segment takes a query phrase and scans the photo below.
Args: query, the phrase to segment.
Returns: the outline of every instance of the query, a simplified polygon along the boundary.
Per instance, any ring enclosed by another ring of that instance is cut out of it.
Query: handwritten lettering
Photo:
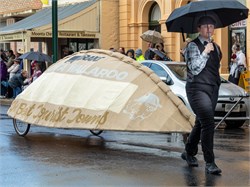
[[[108,114],[108,112],[106,112],[102,115],[97,115],[99,116],[95,115],[93,116],[84,114],[81,109],[75,109],[72,113],[76,115],[71,119],[67,120],[67,123],[87,123],[94,124],[92,123],[99,124],[104,124],[106,122]]]
[[[27,104],[23,103],[21,103],[16,113],[19,115],[20,113],[20,115],[29,116],[31,115],[34,108],[35,108],[35,104],[34,104],[31,106],[27,106]]]
[[[52,111],[47,109],[47,108],[44,107],[44,105],[41,105],[37,107],[40,109],[40,110],[37,115],[32,116],[35,118],[40,118],[38,119],[52,122],[62,122],[65,118],[65,117],[68,113],[68,108],[63,109],[62,107],[59,107],[58,111],[52,110]]]
[[[69,123],[96,124],[104,124],[107,120],[109,112],[106,112],[102,115],[90,115],[83,112],[86,112],[82,109],[74,109],[72,113],[69,107],[59,107],[55,109],[51,109],[47,106],[43,104],[38,105],[34,104],[30,105],[26,103],[20,103],[20,104],[16,102],[15,105],[16,111],[15,109],[17,115],[25,118],[27,117],[32,118],[36,121],[42,120],[43,121],[56,123],[65,122],[71,124]]]

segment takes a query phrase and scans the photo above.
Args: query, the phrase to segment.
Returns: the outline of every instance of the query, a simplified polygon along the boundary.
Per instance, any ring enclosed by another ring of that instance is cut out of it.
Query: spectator
[[[5,62],[9,61],[8,60],[8,59],[3,49],[0,49],[0,53],[1,59]]]
[[[0,73],[1,79],[1,83],[2,81],[6,81],[8,80],[8,76],[7,67],[2,58],[1,59],[2,54],[0,57],[1,69],[1,75]],[[7,88],[5,87],[1,84],[1,97],[4,98],[7,92]]]
[[[39,63],[36,62],[34,66],[33,74],[32,75],[29,81],[29,83],[30,83],[36,80],[42,73],[42,71]]]
[[[133,49],[129,49],[126,54],[126,56],[127,56],[135,60],[136,60],[134,54],[135,53]]]
[[[23,59],[18,58],[22,55],[22,54],[17,52],[15,55],[17,60],[18,59],[20,60],[20,64],[18,73],[22,73],[21,72],[23,68]]]
[[[186,38],[185,43],[184,41],[184,45],[182,49],[180,49],[180,53],[182,56],[185,62],[185,54],[187,46],[192,40],[191,38]]]
[[[15,56],[12,50],[8,50],[7,52],[7,56],[8,60],[6,64],[8,69],[9,68],[14,64],[14,62]]]
[[[20,62],[20,60],[18,59],[14,59],[14,64],[9,68],[8,68],[7,72],[8,70],[9,76],[9,80],[16,74],[19,72]]]
[[[153,60],[163,61],[161,60],[163,60],[159,55],[155,54]]]
[[[154,57],[154,53],[153,53],[151,49],[150,51],[150,48],[154,48],[154,44],[150,42],[148,42],[148,49],[146,50],[144,55],[146,60],[152,60]]]
[[[140,61],[138,62],[145,60],[144,55],[143,57],[142,50],[140,49],[138,49],[135,51],[136,61]]]
[[[120,51],[120,53],[125,55],[125,48],[124,47],[120,47],[118,51],[119,53]]]
[[[15,97],[20,94],[22,91],[22,86],[25,85],[24,81],[27,77],[28,75],[27,71],[23,70],[20,74],[16,74],[9,80],[8,84],[13,90],[13,98],[17,98]]]
[[[229,72],[229,76],[228,80],[233,83],[237,85],[238,79],[237,81],[238,77],[237,67],[236,54],[236,48],[235,43],[232,47],[231,61],[230,63]]]
[[[112,47],[108,49],[111,50],[109,51],[116,52],[116,49]]]
[[[68,48],[70,47],[64,47],[63,52],[63,57],[65,57],[74,53],[73,51]]]
[[[164,53],[166,53],[164,49],[164,44],[162,43],[157,43],[155,46],[156,49]]]
[[[234,44],[232,48],[233,52],[235,52],[236,56],[237,57],[233,59],[233,58],[231,59],[232,63],[232,65],[230,69],[229,79],[228,80],[233,83],[237,85],[238,85],[239,81],[240,75],[246,68],[246,57],[244,53],[242,52],[240,44]]]

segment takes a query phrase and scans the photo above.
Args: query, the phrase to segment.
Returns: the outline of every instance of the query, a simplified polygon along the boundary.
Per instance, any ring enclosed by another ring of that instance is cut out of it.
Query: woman
[[[237,85],[238,85],[240,76],[240,73],[244,71],[246,68],[246,58],[244,53],[242,52],[240,44],[234,44],[232,48],[233,53],[235,53],[236,57],[237,58],[231,58],[231,60],[232,64],[230,68],[230,72],[228,80],[233,83]]]
[[[133,49],[129,49],[126,54],[126,56],[127,56],[135,60],[135,58],[134,53],[135,53]]]

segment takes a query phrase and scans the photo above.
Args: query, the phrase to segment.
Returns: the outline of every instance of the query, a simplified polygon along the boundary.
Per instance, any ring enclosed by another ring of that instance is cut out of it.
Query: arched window
[[[159,32],[161,32],[161,24],[160,26],[159,21],[161,18],[161,14],[159,5],[156,3],[154,3],[150,9],[149,14],[149,30],[155,30]]]

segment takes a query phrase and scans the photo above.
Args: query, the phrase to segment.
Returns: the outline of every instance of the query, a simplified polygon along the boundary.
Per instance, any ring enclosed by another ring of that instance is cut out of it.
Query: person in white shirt
[[[246,68],[246,57],[244,53],[242,52],[240,44],[234,44],[232,48],[233,51],[235,51],[236,57],[235,59],[231,59],[232,61],[232,65],[230,69],[229,81],[237,85],[238,85],[239,80],[240,76],[240,72],[241,74]]]
[[[8,71],[9,75],[9,80],[16,74],[19,72],[20,62],[20,60],[19,59],[15,59],[14,62],[14,64],[9,67],[7,71]]]

